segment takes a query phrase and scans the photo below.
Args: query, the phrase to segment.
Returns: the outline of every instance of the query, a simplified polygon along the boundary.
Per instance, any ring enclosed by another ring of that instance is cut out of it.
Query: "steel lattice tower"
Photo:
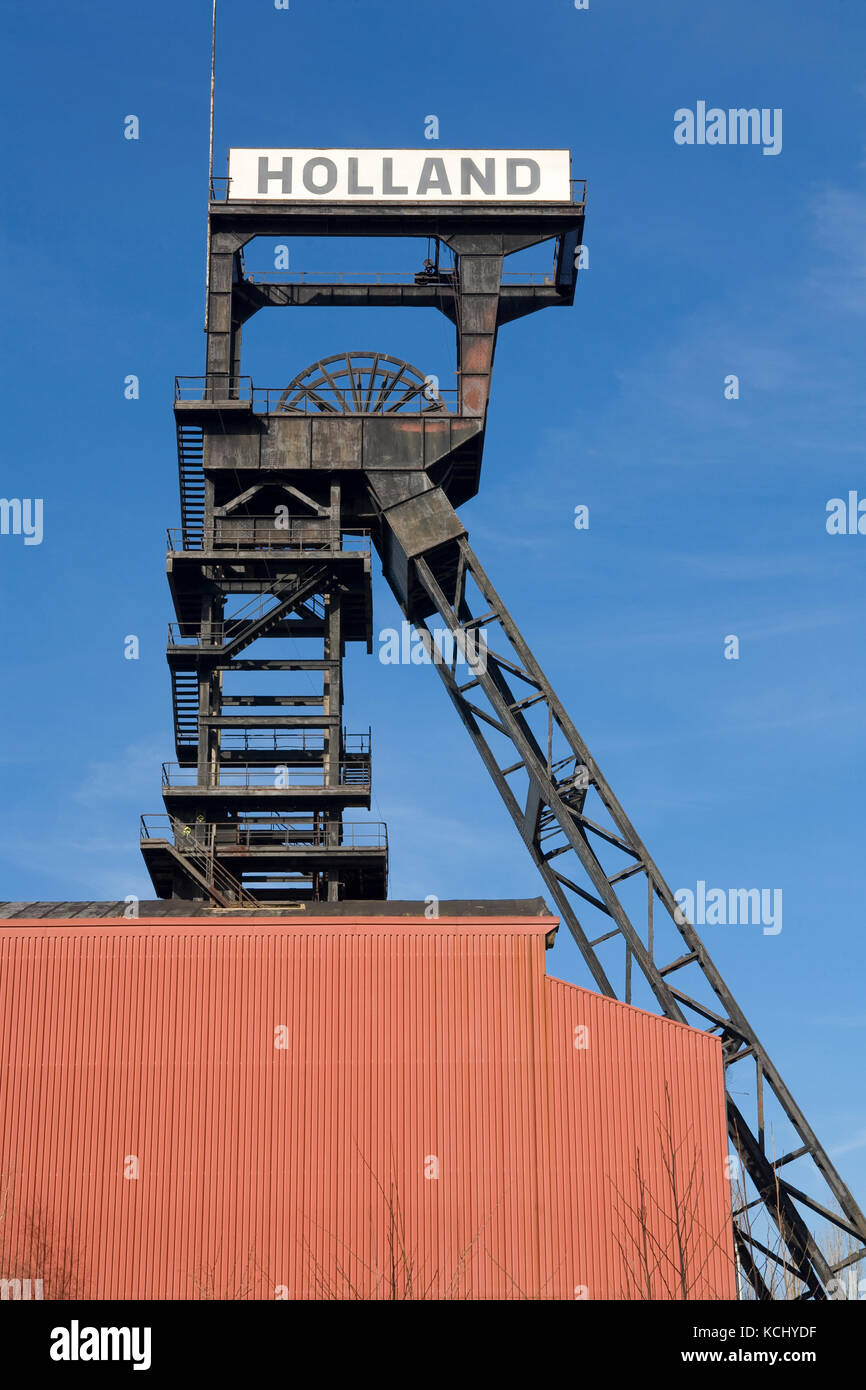
[[[437,614],[465,652],[480,627],[490,632],[486,655],[462,679],[456,660],[433,663],[601,992],[718,1035],[728,1071],[728,1136],[745,1178],[735,1209],[735,1240],[743,1272],[758,1297],[772,1297],[772,1269],[793,1280],[800,1297],[842,1297],[844,1274],[866,1256],[866,1220],[642,842],[472,550],[456,509],[478,491],[495,346],[500,325],[545,307],[572,305],[585,208],[583,189],[569,203],[237,201],[220,189],[210,199],[206,375],[179,381],[175,397],[183,527],[169,542],[168,569],[176,616],[169,642],[178,765],[163,774],[168,831],[146,818],[141,845],[158,895],[205,898],[228,909],[300,897],[382,899],[387,887],[385,827],[349,822],[345,812],[370,806],[370,744],[343,733],[342,655],[347,642],[371,642],[370,539],[403,612],[434,651],[426,620]],[[423,371],[382,353],[345,353],[301,371],[286,388],[258,389],[241,371],[241,325],[263,307],[436,307],[455,325],[458,390],[453,400],[430,391]],[[252,279],[244,272],[243,247],[255,237],[428,237],[438,257],[408,283]],[[502,278],[505,258],[544,241],[555,244],[554,265],[547,277]],[[317,645],[312,658],[242,656],[256,639],[288,637]],[[830,1223],[846,1246],[837,1258],[822,1252],[816,1220]],[[277,691],[225,689],[238,676],[285,680]],[[320,677],[319,690],[300,693],[298,677]],[[439,246],[453,253],[453,269],[439,270]]]

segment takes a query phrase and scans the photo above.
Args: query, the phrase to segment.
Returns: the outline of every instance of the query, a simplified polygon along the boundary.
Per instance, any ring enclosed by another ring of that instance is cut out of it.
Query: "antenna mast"
[[[209,144],[208,204],[213,195],[214,147],[215,68],[217,0],[213,0],[212,31],[212,43],[210,89]],[[206,270],[205,283],[206,293],[205,316],[205,333],[208,329],[209,319],[210,252],[211,245],[210,216],[208,207],[208,218],[206,244]]]

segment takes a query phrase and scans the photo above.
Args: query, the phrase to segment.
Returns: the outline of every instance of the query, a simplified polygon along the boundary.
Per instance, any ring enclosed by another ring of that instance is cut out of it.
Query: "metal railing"
[[[296,752],[325,754],[325,736],[322,731],[303,729],[276,729],[269,731],[258,730],[248,731],[243,729],[220,730],[220,747],[226,751],[253,751]],[[342,736],[342,751],[347,756],[369,756],[371,752],[371,733],[357,734],[348,734],[344,732]]]
[[[417,414],[449,411],[448,401],[456,407],[459,396],[457,388],[440,389],[436,395],[413,394],[389,410],[345,412],[341,407],[346,401],[345,393],[330,387],[315,387],[315,396],[321,399],[321,405],[312,404],[306,411],[295,406],[288,410],[279,407],[287,392],[288,386],[272,388],[255,386],[249,376],[233,376],[227,373],[213,373],[204,376],[175,378],[175,403],[248,403],[255,414],[319,415],[323,414]],[[298,384],[292,391],[297,398],[304,394],[304,384]]]
[[[210,176],[210,195],[211,201],[222,202],[228,201],[231,179],[226,176]],[[587,201],[587,182],[586,178],[570,177],[570,184],[573,202],[583,204]]]
[[[357,760],[340,762],[338,768],[338,781],[333,784],[328,782],[325,764],[311,766],[287,764],[247,765],[221,764],[212,770],[210,783],[200,786],[196,769],[184,767],[177,763],[163,763],[162,768],[162,784],[165,789],[198,788],[203,791],[219,789],[267,789],[291,791],[301,788],[325,788],[332,784],[341,787],[369,787],[371,780],[370,757],[360,756]]]
[[[172,554],[215,550],[235,552],[246,550],[280,551],[284,549],[370,553],[370,531],[362,528],[332,528],[328,519],[292,517],[283,520],[272,515],[260,517],[215,518],[208,524],[203,523],[194,538],[188,528],[176,527],[166,528],[167,553]]]
[[[365,287],[379,285],[411,285],[415,283],[417,272],[352,271],[295,271],[275,272],[263,270],[244,273],[244,280],[257,284],[274,284],[323,286],[340,285]],[[451,268],[442,267],[439,272],[443,281],[447,282],[453,273]]]
[[[213,520],[213,545],[217,547],[242,545],[246,548],[267,543],[269,548],[275,544],[287,544],[308,548],[328,546],[338,534],[328,518],[284,517],[273,514],[256,516],[244,515],[222,517],[216,516]]]
[[[201,623],[169,623],[168,628],[168,647],[192,647],[220,649],[242,636],[247,628],[279,607],[280,599],[276,596],[278,600],[269,610],[260,604],[252,611],[231,616],[222,621],[212,621]],[[312,611],[318,621],[325,621],[325,603],[316,595],[311,595],[303,600],[303,605]]]
[[[326,287],[342,285],[360,288],[380,286],[396,286],[417,285],[448,289],[452,287],[455,273],[451,267],[440,267],[438,278],[434,275],[420,279],[421,272],[369,272],[261,271],[245,272],[244,280],[254,284],[271,285]],[[502,284],[534,286],[555,284],[553,271],[503,271]]]
[[[258,909],[260,904],[218,860],[214,853],[215,825],[202,822],[188,824],[177,818],[166,815],[161,817],[142,816],[140,835],[142,842],[157,838],[173,844],[199,879],[208,885],[212,897],[223,906]],[[169,834],[152,835],[147,821],[159,820],[167,827]]]
[[[161,840],[174,841],[180,850],[187,850],[191,840],[202,850],[238,847],[250,849],[261,848],[331,848],[335,846],[388,850],[387,825],[382,822],[339,822],[331,826],[303,824],[295,825],[288,821],[269,818],[246,818],[242,821],[190,824],[164,814],[147,814],[140,817],[140,837],[142,841]]]
[[[249,627],[277,610],[290,593],[287,585],[277,588],[271,588],[255,596],[239,609],[221,619],[196,623],[169,623],[168,628],[168,646],[181,646],[220,647],[242,635]],[[304,606],[312,610],[317,619],[324,621],[326,610],[324,601],[317,594],[310,594],[303,601]]]
[[[261,594],[255,595],[238,609],[224,616],[223,623],[230,635],[242,632],[247,625],[262,618],[275,609],[288,597],[292,586],[290,580],[281,582],[277,581]],[[318,617],[324,617],[325,609],[324,602],[314,593],[306,601],[307,605],[313,609]],[[275,601],[268,607],[270,599]]]
[[[325,848],[344,847],[388,850],[387,826],[383,823],[339,823],[330,828],[326,826],[293,826],[284,822],[276,823],[258,822],[246,820],[242,822],[217,823],[215,844],[220,847],[265,848]]]
[[[441,389],[430,386],[419,389],[422,384],[411,379],[401,380],[372,379],[368,376],[356,388],[357,396],[365,390],[369,400],[360,409],[350,382],[339,382],[333,386],[310,382],[301,382],[283,390],[274,402],[270,389],[260,388],[269,395],[268,413],[280,415],[389,416],[454,413],[460,396],[456,388]],[[260,389],[254,388],[254,398]]]
[[[224,623],[209,622],[204,624],[194,623],[169,623],[168,628],[168,647],[186,646],[209,647],[219,648],[224,645]]]
[[[252,377],[245,375],[233,375],[229,373],[211,373],[203,375],[175,377],[175,402],[215,400],[252,401],[253,386]]]
[[[357,528],[341,529],[326,518],[289,517],[283,518],[273,515],[215,518],[213,524],[213,549],[273,549],[288,546],[304,549],[331,550],[370,550],[369,529]]]

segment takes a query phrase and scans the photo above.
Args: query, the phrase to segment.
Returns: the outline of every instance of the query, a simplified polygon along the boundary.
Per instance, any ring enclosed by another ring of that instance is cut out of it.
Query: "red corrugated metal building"
[[[556,920],[549,917],[443,917],[438,920],[360,917],[37,921],[0,922],[2,1105],[0,1277],[45,1279],[45,1297],[142,1298],[525,1298],[734,1297],[721,1052],[717,1039],[546,976],[544,947]],[[678,1256],[675,1210],[687,1242],[686,1270]]]

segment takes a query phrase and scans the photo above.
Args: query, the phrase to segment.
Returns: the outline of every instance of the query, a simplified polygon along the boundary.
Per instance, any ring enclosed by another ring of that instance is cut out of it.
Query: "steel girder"
[[[802,1285],[798,1297],[843,1298],[838,1273],[866,1256],[866,1220],[716,967],[694,926],[684,918],[672,893],[463,535],[456,542],[459,552],[454,591],[444,592],[427,557],[414,559],[419,583],[455,640],[452,660],[441,660],[426,621],[408,611],[445,686],[601,992],[631,1003],[635,967],[659,1011],[672,1020],[700,1027],[721,1037],[726,1070],[728,1127],[731,1144],[757,1196],[735,1212],[735,1235],[741,1266],[758,1299],[773,1295],[751,1252],[757,1251]],[[842,1260],[829,1261],[799,1207],[804,1206],[839,1228],[851,1247]],[[748,1058],[755,1064],[754,1116],[747,1120],[731,1091],[731,1068]],[[776,1158],[765,1120],[765,1101],[772,1097],[797,1138],[790,1152]],[[812,1171],[803,1181],[822,1190],[836,1206],[830,1207],[779,1175],[784,1166],[801,1159]],[[603,942],[619,942],[623,984],[617,988],[598,950]],[[775,1249],[759,1238],[751,1223],[749,1209],[758,1209],[777,1234]],[[659,959],[663,927],[679,943],[670,959]],[[601,920],[605,929],[593,936],[583,922],[587,915]],[[458,679],[459,654],[469,654],[468,680]],[[514,754],[505,765],[492,744],[496,738]],[[480,648],[478,634],[481,629],[495,630],[495,640]],[[471,584],[478,596],[473,613],[468,593]],[[627,906],[623,886],[631,880],[631,900]],[[691,978],[688,990],[670,983]],[[644,889],[635,899],[635,879]]]

